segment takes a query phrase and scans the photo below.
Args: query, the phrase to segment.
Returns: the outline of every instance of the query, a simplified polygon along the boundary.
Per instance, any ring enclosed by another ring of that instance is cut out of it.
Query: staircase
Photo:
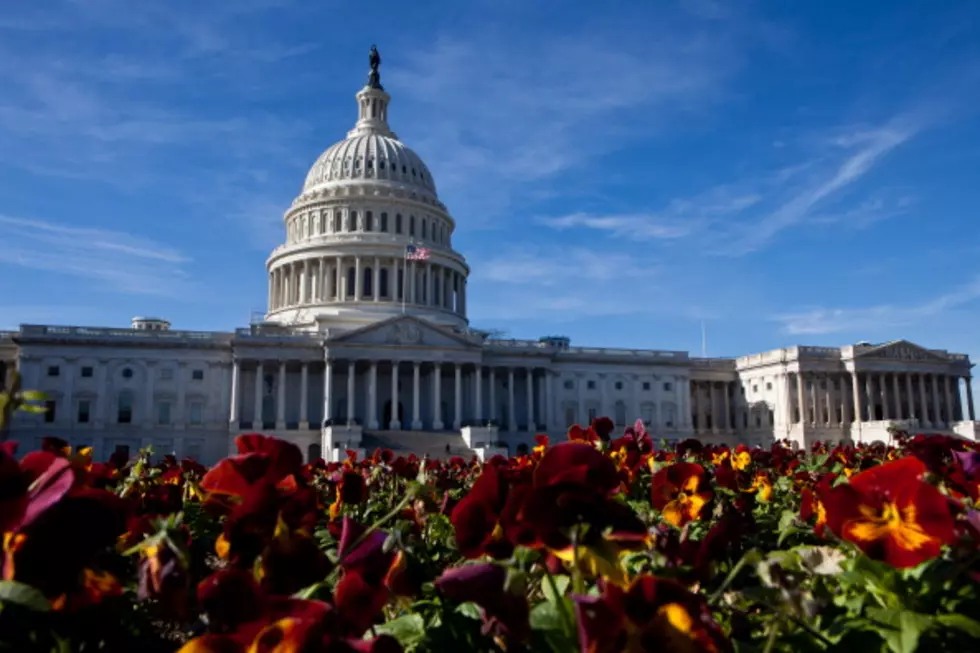
[[[406,456],[413,453],[420,457],[427,456],[432,459],[446,459],[453,456],[458,456],[468,459],[474,455],[474,451],[467,447],[466,443],[458,432],[395,431],[365,431],[362,436],[361,447],[369,457],[377,448],[389,449],[396,455]],[[445,449],[449,444],[449,454]]]

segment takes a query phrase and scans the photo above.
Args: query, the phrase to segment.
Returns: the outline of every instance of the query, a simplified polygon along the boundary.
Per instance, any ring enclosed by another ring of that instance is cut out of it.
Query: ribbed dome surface
[[[333,145],[323,152],[311,168],[304,183],[303,193],[318,187],[355,180],[359,181],[372,179],[387,180],[419,187],[435,194],[436,188],[429,170],[417,154],[397,139],[378,133],[368,133],[352,136]]]

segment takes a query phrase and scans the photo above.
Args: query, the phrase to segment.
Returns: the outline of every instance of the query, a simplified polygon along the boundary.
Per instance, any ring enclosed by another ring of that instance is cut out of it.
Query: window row
[[[172,380],[174,377],[174,369],[166,367],[159,369],[157,378],[161,380]],[[82,378],[93,378],[95,369],[91,366],[83,366],[79,368],[79,376]],[[46,371],[48,377],[60,377],[62,368],[58,365],[49,365]],[[204,369],[193,369],[191,373],[191,380],[198,381],[203,381],[205,377]],[[134,370],[130,367],[125,367],[120,372],[120,376],[125,379],[131,379],[134,375]]]
[[[567,390],[574,390],[576,387],[576,381],[569,379],[563,382],[563,387]],[[586,389],[591,390],[595,390],[597,386],[596,380],[586,380]],[[673,383],[669,382],[664,382],[662,387],[664,392],[673,392]],[[641,386],[643,391],[650,391],[652,388],[652,382],[644,381]],[[616,381],[613,387],[617,390],[623,390],[625,384],[621,381]]]
[[[133,396],[127,392],[119,393],[116,405],[115,423],[122,424],[132,424],[134,419],[134,405]],[[175,402],[165,400],[156,402],[153,421],[156,425],[165,426],[172,425],[174,421]],[[80,399],[75,402],[75,423],[82,424],[87,424],[93,421],[95,400],[91,399]],[[202,425],[204,421],[204,403],[200,401],[192,401],[187,404],[187,422],[192,425]],[[45,401],[44,423],[53,423],[57,420],[59,401],[55,399]]]
[[[436,244],[449,244],[450,231],[447,222],[433,218],[422,217],[417,219],[415,215],[409,215],[406,221],[400,213],[395,214],[390,221],[387,211],[376,215],[372,210],[361,213],[355,210],[344,211],[338,210],[332,212],[328,210],[319,215],[314,214],[294,217],[289,223],[287,238],[289,243],[298,242],[311,237],[328,233],[371,232],[402,234],[430,241]]]
[[[336,178],[344,179],[361,176],[367,177],[380,176],[387,178],[392,178],[400,173],[406,182],[410,177],[422,181],[426,180],[425,172],[415,167],[380,158],[356,156],[348,156],[342,159],[339,157],[333,158],[330,165],[323,165],[316,173],[321,179],[328,180]]]

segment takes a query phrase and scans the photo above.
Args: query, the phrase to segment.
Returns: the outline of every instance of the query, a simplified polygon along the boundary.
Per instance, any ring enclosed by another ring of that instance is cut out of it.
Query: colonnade
[[[550,373],[543,368],[489,366],[472,363],[445,363],[428,361],[342,360],[328,359],[322,363],[300,362],[299,415],[297,429],[310,429],[309,387],[311,374],[322,374],[322,419],[324,424],[359,423],[367,429],[420,430],[458,430],[465,425],[481,425],[493,420],[502,430],[535,432],[551,428],[553,408]],[[265,377],[271,372],[275,373],[275,429],[287,429],[286,400],[287,363],[283,361],[248,361],[255,375],[252,428],[260,429],[269,421],[263,411],[266,388]],[[233,364],[229,423],[236,424],[241,421],[243,361],[237,360]],[[422,406],[423,383],[432,406]],[[390,392],[383,389],[382,382],[390,383]]]
[[[692,379],[690,384],[691,392],[691,422],[695,431],[729,432],[738,428],[738,414],[748,408],[737,401],[736,389],[741,386],[736,382],[730,381],[709,381]],[[723,411],[717,411],[719,395],[722,397]],[[705,393],[707,397],[705,402]]]
[[[430,261],[406,260],[402,257],[332,256],[313,258],[279,265],[270,272],[268,304],[271,310],[311,304],[363,301],[382,302],[400,302],[404,300],[407,304],[436,307],[462,315],[466,315],[466,276],[453,268]]]
[[[970,377],[931,373],[901,372],[852,371],[840,373],[803,372],[791,374],[793,392],[786,395],[786,408],[794,423],[833,426],[859,421],[917,420],[922,427],[949,427],[952,423],[966,419],[960,395],[960,379],[965,380],[969,420],[975,419]]]

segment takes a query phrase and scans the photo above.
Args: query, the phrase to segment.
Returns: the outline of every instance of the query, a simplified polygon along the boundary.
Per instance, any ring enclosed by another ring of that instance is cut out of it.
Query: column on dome
[[[360,301],[363,297],[362,291],[363,287],[362,282],[363,281],[361,269],[361,256],[354,256],[354,288],[353,301]]]
[[[335,258],[334,269],[334,284],[336,295],[336,301],[341,302],[345,301],[345,294],[344,289],[345,279],[343,273],[343,257],[339,255]]]
[[[417,278],[418,274],[417,267],[415,260],[412,260],[407,267],[404,281],[407,282],[408,288],[407,303],[415,305],[417,302]]]
[[[380,293],[381,265],[380,258],[376,256],[374,259],[372,277],[373,302],[378,302],[380,299]]]
[[[388,290],[388,295],[387,299],[390,301],[398,301],[398,278],[397,274],[398,270],[397,258],[393,258],[389,269]]]
[[[269,272],[268,279],[268,289],[267,306],[271,311],[274,307],[274,291],[275,283],[274,285],[275,271],[273,270]]]
[[[433,363],[433,421],[432,426],[433,430],[438,431],[442,430],[444,426],[442,421],[441,404],[441,363]]]
[[[443,279],[443,308],[447,310],[452,310],[452,302],[453,276],[454,274],[452,270],[445,268],[445,273]]]
[[[430,262],[426,264],[426,287],[424,304],[427,306],[432,306],[436,305],[434,294],[434,265]]]

